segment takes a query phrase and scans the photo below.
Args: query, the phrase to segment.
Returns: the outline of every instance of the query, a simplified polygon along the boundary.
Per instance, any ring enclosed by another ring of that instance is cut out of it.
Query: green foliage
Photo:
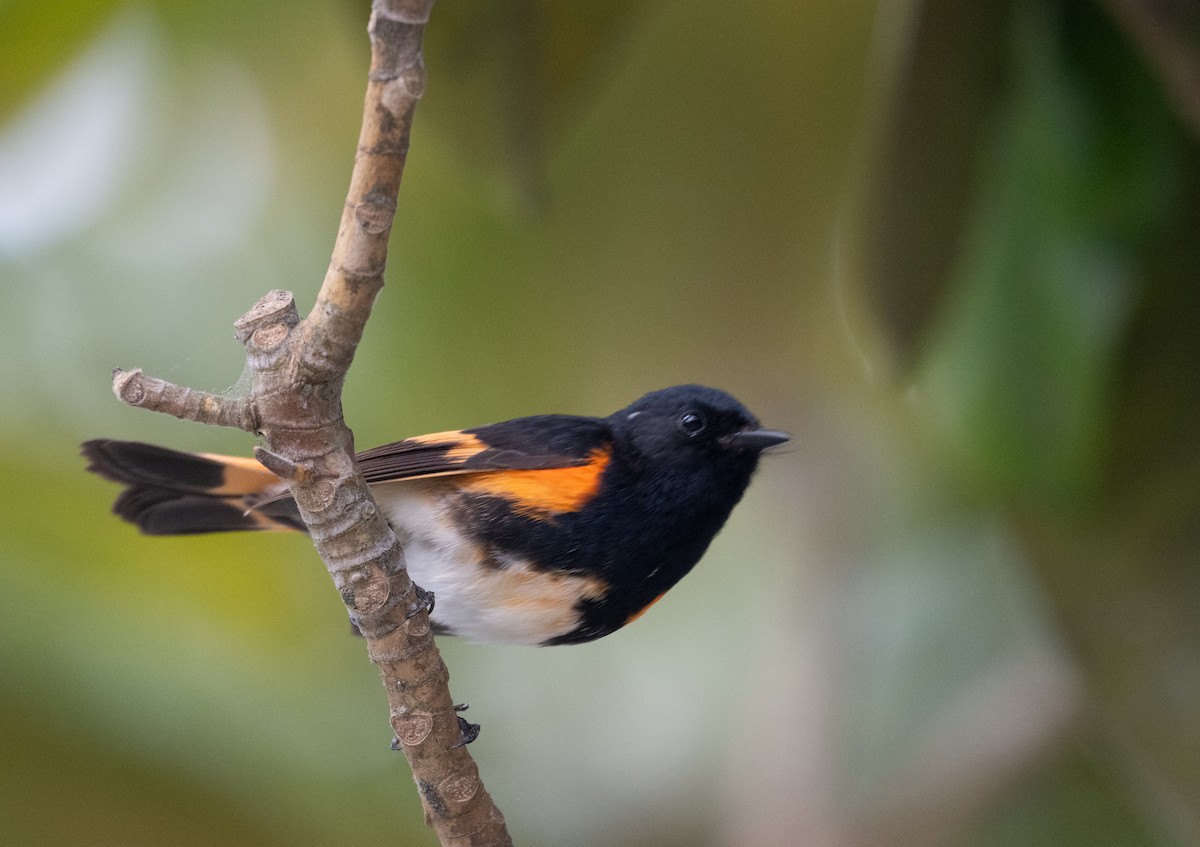
[[[1094,10],[1088,15],[1039,6],[1024,7],[1016,20],[1008,100],[1000,113],[956,278],[919,378],[931,416],[973,481],[1023,503],[1068,510],[1085,507],[1100,488],[1121,343],[1134,307],[1142,269],[1164,227],[1177,213],[1182,141],[1149,76]]]

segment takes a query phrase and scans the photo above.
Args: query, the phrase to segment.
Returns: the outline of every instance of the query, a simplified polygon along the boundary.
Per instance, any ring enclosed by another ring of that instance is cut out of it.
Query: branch
[[[113,373],[113,390],[118,399],[130,405],[170,414],[178,418],[214,425],[238,428],[250,432],[256,432],[259,426],[255,419],[253,406],[241,397],[222,395],[175,385],[160,379],[145,376],[139,368],[129,372],[117,368]]]
[[[353,435],[342,418],[341,388],[374,302],[383,285],[389,235],[408,148],[414,109],[426,86],[420,45],[433,0],[374,0],[370,24],[372,59],[358,150],[331,262],[312,312],[301,322],[290,292],[270,291],[235,323],[236,336],[245,345],[251,388],[245,397],[225,397],[178,386],[134,371],[115,371],[113,391],[128,404],[203,423],[235,427],[260,434],[265,444],[254,451],[262,464],[286,480],[304,521],[384,681],[397,748],[405,752],[419,789],[427,820],[443,845],[511,845],[503,817],[492,802],[464,745],[463,730],[448,688],[448,673],[431,634],[428,616],[430,596],[413,585],[406,571],[400,544],[379,511],[353,459]]]

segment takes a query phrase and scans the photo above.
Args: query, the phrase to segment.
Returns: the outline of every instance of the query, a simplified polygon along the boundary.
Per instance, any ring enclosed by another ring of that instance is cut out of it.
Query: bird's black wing
[[[565,415],[542,415],[517,419],[479,427],[424,435],[377,447],[358,453],[356,460],[368,483],[382,483],[410,479],[501,470],[536,470],[584,466],[592,461],[594,452],[606,445],[610,437],[608,426],[602,419]]]

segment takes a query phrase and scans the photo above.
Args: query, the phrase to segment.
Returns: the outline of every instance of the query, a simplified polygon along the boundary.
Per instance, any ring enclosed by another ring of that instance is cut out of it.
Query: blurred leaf
[[[1200,335],[1194,331],[1200,320],[1200,247],[1194,234],[1200,230],[1200,173],[1193,165],[1180,180],[1190,202],[1144,267],[1140,296],[1122,352],[1118,383],[1120,391],[1111,430],[1108,464],[1100,491],[1103,499],[1093,518],[1081,527],[1059,527],[1041,515],[1026,515],[1022,521],[1026,543],[1090,680],[1104,720],[1100,728],[1140,786],[1139,799],[1149,814],[1177,832],[1171,844],[1193,844],[1200,838],[1200,659],[1200,510],[1200,369]]]
[[[1007,88],[996,116],[974,202],[964,207],[964,241],[933,331],[925,338],[915,397],[942,450],[974,490],[1013,508],[1022,539],[1082,669],[1099,716],[1095,729],[1109,762],[1140,787],[1122,798],[1144,823],[1127,843],[1192,843],[1200,829],[1200,742],[1195,716],[1200,713],[1200,571],[1196,569],[1200,548],[1200,371],[1200,341],[1194,331],[1200,312],[1196,152],[1166,103],[1162,88],[1103,13],[1089,2],[1019,3],[1013,21]],[[1008,843],[1063,843],[1031,840],[1031,833],[1065,832],[1087,784],[1077,773],[1052,790],[1064,797],[1062,808],[1037,810],[1038,824],[1014,829]],[[896,239],[917,256],[938,251],[927,242],[955,236],[936,202],[927,232],[923,192],[916,191],[914,222],[899,222]],[[947,180],[971,183],[973,175],[947,169]],[[955,98],[943,94],[945,109],[956,116]],[[1004,843],[1000,828],[981,843]],[[910,293],[901,261],[900,292]],[[930,313],[918,292],[918,314]],[[902,336],[909,312],[899,309]],[[899,297],[880,296],[890,310]]]
[[[920,380],[923,405],[967,475],[984,488],[1028,502],[1068,509],[1095,489],[1114,386],[1115,357],[1134,302],[1137,264],[1174,209],[1177,133],[1149,79],[1102,18],[1068,3],[1061,15],[1042,5],[1023,6],[1016,26],[1011,100],[1002,115],[951,300],[929,345]]]
[[[1147,822],[1170,843],[1192,843],[1200,827],[1200,740],[1194,715],[1200,713],[1199,553],[1200,435],[1200,350],[1193,329],[1199,319],[1195,151],[1167,105],[1160,86],[1103,14],[1091,4],[1067,0],[1057,5],[1023,4],[1016,19],[1011,98],[1002,114],[961,264],[941,324],[930,339],[919,385],[921,407],[965,479],[1015,509],[1025,544],[1085,673],[1098,713],[1097,734],[1140,790],[1130,794]]]
[[[936,0],[920,4],[919,19],[894,98],[886,103],[889,120],[867,201],[867,225],[864,253],[868,269],[865,277],[875,318],[883,328],[899,369],[906,372],[923,351],[931,324],[935,323],[960,254],[971,208],[979,188],[981,164],[1003,100],[1006,77],[1006,41],[997,34],[1009,31],[1013,0],[983,0],[966,4],[954,0]]]
[[[1192,2],[1164,2],[1160,0],[1107,0],[1106,4],[1115,20],[1121,24],[1155,71],[1176,113],[1190,128],[1193,138],[1200,140],[1200,4]]]

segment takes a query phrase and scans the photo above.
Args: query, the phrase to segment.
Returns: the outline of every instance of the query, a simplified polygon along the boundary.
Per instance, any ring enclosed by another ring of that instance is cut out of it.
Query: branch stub
[[[244,344],[260,329],[275,324],[281,324],[287,329],[294,328],[300,321],[294,298],[291,292],[276,289],[269,292],[258,300],[246,313],[234,322],[236,338]]]

